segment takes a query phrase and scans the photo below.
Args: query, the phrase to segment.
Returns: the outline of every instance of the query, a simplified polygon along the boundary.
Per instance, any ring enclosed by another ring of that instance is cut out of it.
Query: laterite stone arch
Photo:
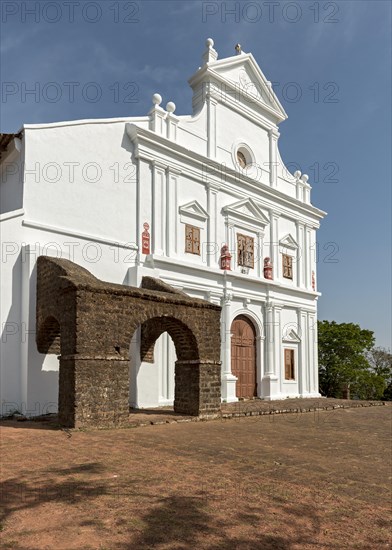
[[[141,326],[141,356],[143,361],[152,361],[155,342],[163,332],[168,332],[173,340],[177,354],[175,369],[175,395],[174,408],[176,412],[203,417],[215,416],[220,411],[220,307],[200,299],[194,299],[157,279],[144,276],[141,288],[132,287],[104,282],[96,278],[87,270],[68,260],[40,256],[37,263],[37,346],[39,352],[60,355],[59,392],[59,418],[61,424],[70,427],[115,427],[127,424],[129,412],[129,348],[131,339],[136,329]]]

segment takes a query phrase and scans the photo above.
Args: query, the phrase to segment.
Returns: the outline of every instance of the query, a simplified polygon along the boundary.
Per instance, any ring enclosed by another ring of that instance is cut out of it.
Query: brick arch
[[[168,332],[175,343],[178,358],[175,368],[175,411],[185,414],[203,416],[216,416],[220,408],[220,307],[200,299],[194,299],[159,280],[148,277],[142,279],[142,288],[132,287],[100,281],[87,270],[68,260],[40,256],[37,262],[37,348],[49,353],[60,353],[59,400],[59,419],[62,424],[73,427],[109,427],[127,424],[129,412],[128,402],[129,384],[129,346],[133,333],[141,324],[143,335],[143,353],[151,355],[156,339],[164,332]],[[61,327],[61,338],[58,337],[58,326]]]
[[[156,341],[163,333],[167,332],[173,341],[176,351],[178,361],[195,360],[199,360],[198,342],[193,332],[183,321],[171,316],[162,316],[149,319],[141,325],[141,338],[140,353],[142,361],[154,363],[154,349]]]

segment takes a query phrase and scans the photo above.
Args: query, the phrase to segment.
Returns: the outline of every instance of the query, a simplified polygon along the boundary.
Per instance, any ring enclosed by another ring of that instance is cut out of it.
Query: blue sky
[[[206,37],[213,37],[220,58],[234,55],[234,45],[240,41],[245,52],[252,52],[267,78],[275,83],[275,90],[290,118],[281,125],[280,151],[287,165],[297,165],[310,176],[313,204],[328,212],[319,232],[318,286],[323,294],[319,301],[319,319],[354,322],[374,331],[379,345],[391,347],[391,5],[389,1],[286,2],[246,1],[240,2],[165,1],[105,2],[92,1],[20,2],[4,0],[1,4],[1,77],[2,81],[1,132],[17,131],[22,124],[74,119],[145,115],[151,106],[151,95],[156,92],[177,104],[176,114],[189,114],[191,110],[191,91],[186,81],[200,65]],[[35,94],[26,93],[35,88]]]

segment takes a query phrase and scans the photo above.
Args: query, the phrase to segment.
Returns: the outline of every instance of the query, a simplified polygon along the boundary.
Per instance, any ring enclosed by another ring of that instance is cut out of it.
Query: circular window
[[[238,164],[239,164],[241,168],[245,168],[247,164],[247,161],[245,156],[243,152],[239,150],[237,152],[237,158]]]
[[[238,140],[232,144],[231,152],[233,165],[236,170],[245,175],[252,178],[254,177],[255,157],[253,152],[244,140]]]

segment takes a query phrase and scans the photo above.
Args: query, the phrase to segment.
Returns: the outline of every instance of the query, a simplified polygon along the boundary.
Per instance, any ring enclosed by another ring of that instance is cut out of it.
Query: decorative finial
[[[152,95],[152,103],[155,105],[159,106],[161,104],[162,100],[162,96],[160,94],[156,93]]]
[[[294,172],[294,176],[296,179],[300,179],[302,174],[300,170],[298,170]]]
[[[217,51],[213,48],[214,44],[214,42],[212,38],[207,38],[206,43],[205,41],[206,46],[206,50],[203,55],[203,60],[205,64],[207,63],[216,61],[218,57],[218,55]]]
[[[309,176],[307,174],[303,174],[301,178],[301,180],[305,183],[307,183],[309,179]]]
[[[241,44],[237,43],[235,46],[235,50],[238,56],[239,55],[242,53],[241,47]]]
[[[168,102],[166,106],[166,108],[167,112],[171,113],[175,113],[174,112],[176,108],[176,106],[174,102]]]

